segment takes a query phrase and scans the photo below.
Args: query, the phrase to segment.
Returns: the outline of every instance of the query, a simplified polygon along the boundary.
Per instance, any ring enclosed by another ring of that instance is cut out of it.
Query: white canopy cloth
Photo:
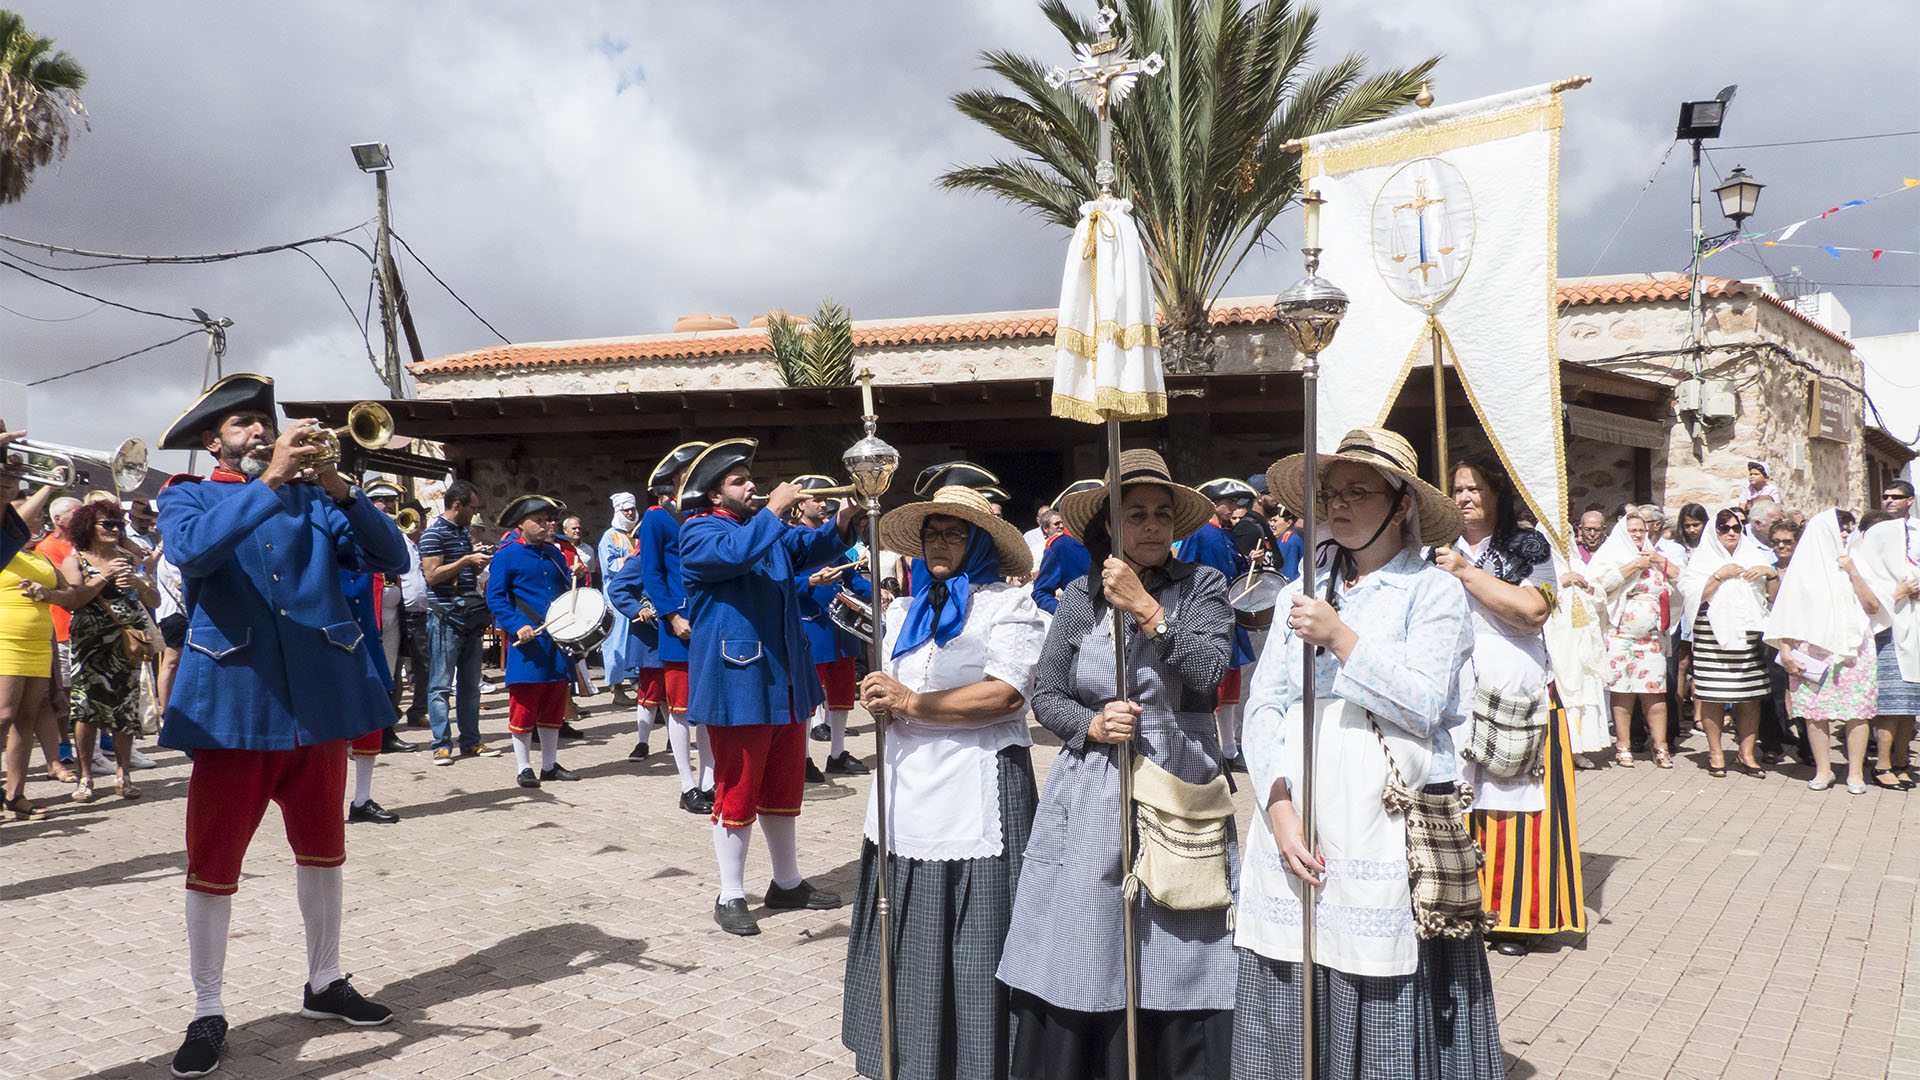
[[[1769,566],[1774,562],[1773,554],[1743,529],[1735,550],[1729,554],[1716,532],[1702,537],[1689,560],[1679,582],[1683,603],[1683,625],[1693,626],[1702,605],[1705,586],[1714,574],[1730,562],[1745,568]],[[1768,613],[1768,604],[1761,583],[1737,577],[1721,582],[1708,606],[1708,620],[1716,640],[1722,647],[1733,648],[1746,641],[1746,634],[1764,631]]]
[[[1879,601],[1880,611],[1874,618],[1875,625],[1891,629],[1895,654],[1901,678],[1909,682],[1920,682],[1920,598],[1910,597],[1894,600],[1892,593],[1902,580],[1920,576],[1920,520],[1910,516],[1876,525],[1854,543],[1856,565]]]
[[[1103,198],[1084,203],[1065,264],[1057,322],[1052,414],[1090,423],[1159,419],[1167,414],[1167,398],[1160,359],[1152,271],[1127,199]]]
[[[1545,85],[1410,113],[1309,137],[1301,166],[1303,183],[1328,199],[1321,213],[1322,275],[1348,293],[1351,302],[1337,337],[1322,355],[1319,440],[1326,451],[1350,428],[1382,424],[1415,364],[1431,364],[1433,324],[1439,322],[1443,347],[1497,452],[1542,527],[1563,550],[1567,547],[1565,458],[1556,339],[1557,177],[1561,105],[1550,85]]]
[[[1864,640],[1873,633],[1872,621],[1858,602],[1850,576],[1836,564],[1844,550],[1836,510],[1830,508],[1815,516],[1807,525],[1781,581],[1764,629],[1765,642],[1779,649],[1785,640],[1815,645],[1834,657],[1852,658]]]

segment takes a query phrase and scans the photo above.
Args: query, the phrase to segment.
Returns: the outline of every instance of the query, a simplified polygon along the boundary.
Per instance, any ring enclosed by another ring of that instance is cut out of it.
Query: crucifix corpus
[[[1048,73],[1046,80],[1054,89],[1069,88],[1076,98],[1097,114],[1099,125],[1099,159],[1094,176],[1103,197],[1111,196],[1116,173],[1112,163],[1110,106],[1124,99],[1141,76],[1153,77],[1165,66],[1157,51],[1144,58],[1131,57],[1113,29],[1119,16],[1113,7],[1101,7],[1095,21],[1102,35],[1096,42],[1076,46],[1076,64],[1072,69],[1056,67]]]

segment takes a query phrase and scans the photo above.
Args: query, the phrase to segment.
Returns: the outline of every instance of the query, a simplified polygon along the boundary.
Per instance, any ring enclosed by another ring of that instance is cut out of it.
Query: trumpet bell
[[[401,509],[394,517],[396,526],[403,532],[410,533],[416,530],[419,526],[421,519],[420,513],[410,507]]]
[[[31,483],[59,488],[71,487],[81,481],[80,466],[85,465],[97,469],[111,477],[119,492],[138,488],[148,474],[148,452],[144,442],[134,437],[110,452],[27,440],[16,440],[6,448],[7,471]]]
[[[315,434],[312,441],[322,449],[321,455],[312,460],[311,464],[333,464],[340,461],[343,449],[342,436],[349,438],[363,449],[371,450],[384,448],[391,441],[395,427],[390,411],[376,402],[364,401],[355,404],[349,410],[346,424],[336,428],[324,429]]]

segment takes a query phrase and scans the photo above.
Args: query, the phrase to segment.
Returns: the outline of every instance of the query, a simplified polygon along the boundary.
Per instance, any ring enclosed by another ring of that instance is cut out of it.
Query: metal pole
[[[881,1046],[880,1080],[889,1080],[894,1074],[894,1037],[892,955],[890,924],[890,832],[886,730],[891,718],[883,714],[874,716],[876,741],[875,790],[877,817],[876,912],[880,946],[879,959]],[[874,595],[868,662],[871,671],[884,671],[885,609],[879,598],[878,571],[880,547],[879,527],[881,508],[878,494],[869,494],[865,504],[868,517],[866,530]],[[870,435],[876,418],[869,416],[864,418]]]
[[[391,274],[392,261],[391,256],[387,170],[375,171],[377,196],[376,270],[381,292],[381,318],[385,344],[385,356],[382,369],[383,379],[393,398],[401,397],[399,345],[395,319],[395,283]]]
[[[1445,369],[1443,362],[1443,343],[1441,326],[1430,311],[1428,318],[1432,350],[1433,384],[1435,416],[1436,484],[1444,490],[1447,484],[1449,457]]]
[[[1319,373],[1318,353],[1308,353],[1302,363],[1304,477],[1300,511],[1306,550],[1300,564],[1301,595],[1312,596],[1315,588],[1315,540],[1317,525],[1317,393]],[[1315,734],[1316,724],[1315,646],[1301,639],[1302,682],[1302,781],[1297,804],[1306,847],[1311,854],[1315,849]],[[1315,969],[1315,885],[1302,883],[1302,951],[1301,976],[1303,1078],[1318,1078],[1316,982]]]
[[[1138,1079],[1138,973],[1133,901],[1122,884],[1122,915],[1127,1071],[1129,1080]],[[1131,740],[1116,745],[1116,763],[1119,775],[1120,807],[1120,850],[1123,884],[1133,871],[1134,854],[1132,765],[1133,749]],[[1122,542],[1121,481],[1120,471],[1121,441],[1119,420],[1107,420],[1108,466],[1108,521],[1112,554],[1124,558]],[[1107,598],[1111,614],[1117,701],[1130,699],[1124,613]]]

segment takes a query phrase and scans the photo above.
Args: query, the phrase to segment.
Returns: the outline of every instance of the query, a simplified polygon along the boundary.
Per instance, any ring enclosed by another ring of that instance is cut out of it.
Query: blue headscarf
[[[996,581],[1001,577],[999,553],[990,536],[977,526],[967,524],[969,538],[964,558],[959,568],[944,580],[937,580],[919,559],[915,561],[910,604],[892,654],[895,658],[908,654],[931,640],[937,645],[944,645],[957,636],[964,626],[970,606],[970,593],[973,585]]]

